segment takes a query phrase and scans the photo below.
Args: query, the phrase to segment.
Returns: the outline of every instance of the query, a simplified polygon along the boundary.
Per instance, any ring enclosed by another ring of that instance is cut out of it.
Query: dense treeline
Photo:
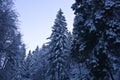
[[[34,51],[29,51],[28,55],[26,57],[26,51],[24,43],[22,43],[21,38],[21,34],[18,29],[18,21],[16,13],[14,9],[14,4],[12,0],[0,0],[0,80],[120,80],[120,76],[119,78],[120,72],[120,0],[75,0],[75,2],[72,6],[71,8],[73,9],[75,15],[73,27],[73,32],[71,33],[68,31],[65,17],[61,9],[57,12],[56,18],[52,27],[52,32],[49,38],[49,42],[45,43],[40,49],[38,45]]]

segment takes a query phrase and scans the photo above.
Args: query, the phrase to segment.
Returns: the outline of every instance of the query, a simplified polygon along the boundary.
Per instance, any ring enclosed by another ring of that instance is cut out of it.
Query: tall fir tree
[[[33,50],[33,57],[35,62],[34,63],[32,70],[33,71],[32,80],[36,80],[39,79],[43,80],[47,80],[48,76],[47,78],[47,74],[46,74],[49,67],[48,61],[46,60],[48,60],[48,56],[45,56],[49,53],[47,53],[49,48],[45,45],[43,45],[43,47],[39,49],[38,46],[35,50],[34,52]]]
[[[21,36],[18,30],[17,22],[18,22],[16,13],[13,8],[14,3],[13,2],[12,0],[0,0],[0,63],[1,61],[0,66],[0,79],[3,80],[21,80],[17,78],[20,78],[20,74],[21,74],[20,70],[18,70],[20,67],[22,61],[24,56],[25,56],[25,53],[21,52],[23,49],[22,50],[23,45],[21,41]],[[19,65],[19,68],[18,67]]]
[[[54,26],[52,28],[52,33],[49,39],[50,39],[49,46],[50,50],[49,51],[50,56],[49,57],[50,67],[49,72],[50,76],[50,80],[69,80],[68,75],[66,71],[66,67],[67,69],[66,64],[67,60],[66,60],[68,53],[68,46],[67,42],[68,40],[67,35],[68,31],[66,25],[67,27],[67,24],[64,15],[63,17],[63,13],[61,9],[58,11],[58,13],[56,17]]]
[[[33,65],[33,56],[31,51],[30,50],[24,62],[24,66],[23,64],[24,68],[23,78],[26,80],[32,79],[31,78],[32,73],[31,69]]]
[[[117,70],[118,70],[117,73],[120,73],[118,68],[119,64],[118,64],[120,57],[120,13],[120,1],[118,0],[75,0],[75,2],[72,6],[73,11],[74,9],[74,14],[76,15],[74,21],[73,36],[74,38],[72,44],[71,55],[77,62],[81,63],[85,63],[87,67],[88,67],[94,78],[94,80],[106,80],[104,79],[111,80],[120,80],[114,76],[119,76],[115,73],[113,73]],[[115,65],[117,66],[114,66]]]

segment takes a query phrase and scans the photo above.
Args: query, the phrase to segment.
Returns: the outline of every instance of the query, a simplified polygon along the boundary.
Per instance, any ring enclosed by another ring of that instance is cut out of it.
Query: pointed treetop
[[[32,55],[32,53],[30,49],[28,55]]]
[[[39,51],[39,46],[37,44],[36,51]]]
[[[64,19],[62,20],[66,21],[64,16],[63,13],[62,9],[60,8],[56,16],[58,19]]]
[[[58,12],[58,14],[61,13],[63,14],[61,7]]]

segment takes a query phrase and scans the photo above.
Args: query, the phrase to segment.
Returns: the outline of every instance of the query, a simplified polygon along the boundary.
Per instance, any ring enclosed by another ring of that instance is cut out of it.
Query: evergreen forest
[[[48,41],[49,42],[43,43],[42,47],[38,47],[36,44],[36,49],[32,51],[30,49],[29,53],[26,53],[26,46],[24,42],[22,40],[22,34],[19,30],[20,26],[19,25],[18,14],[14,8],[15,2],[14,4],[14,0],[0,0],[0,80],[120,80],[120,0],[74,0],[74,4],[71,4],[71,8],[75,15],[74,19],[72,32],[68,31],[66,19],[63,11],[60,9],[57,11],[55,21],[54,19],[54,24],[51,28],[52,32],[48,38],[47,37]]]

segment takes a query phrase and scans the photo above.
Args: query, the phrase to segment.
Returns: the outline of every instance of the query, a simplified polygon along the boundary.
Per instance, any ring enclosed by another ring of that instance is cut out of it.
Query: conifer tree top
[[[57,14],[56,17],[56,18],[54,22],[54,24],[52,28],[52,32],[51,37],[50,35],[51,40],[56,36],[58,35],[56,34],[61,34],[61,35],[65,33],[67,30],[67,26],[66,28],[67,25],[66,20],[61,9],[60,9]]]
[[[63,27],[64,26],[67,26],[66,21],[65,23],[66,20],[61,9],[60,9],[57,14],[56,17],[55,21],[55,25],[53,26],[60,25],[57,23],[62,23],[60,24],[64,23]]]

